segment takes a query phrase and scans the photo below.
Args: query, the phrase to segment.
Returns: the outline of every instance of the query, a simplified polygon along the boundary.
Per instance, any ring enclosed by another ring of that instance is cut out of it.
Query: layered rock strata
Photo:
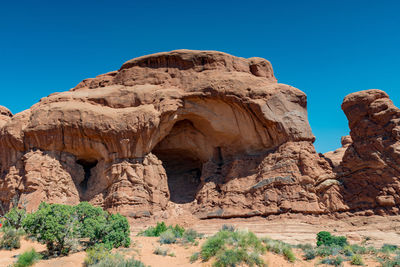
[[[383,92],[375,91],[361,95],[348,96],[342,106],[349,119],[352,139],[341,151],[335,154],[337,158],[317,154],[313,146],[314,138],[307,119],[306,95],[298,89],[277,82],[270,63],[260,58],[245,59],[214,51],[177,50],[140,57],[124,63],[119,70],[85,80],[69,91],[50,95],[29,109],[13,116],[7,109],[0,107],[0,201],[8,208],[15,196],[31,210],[36,208],[41,201],[71,204],[87,201],[114,212],[118,211],[133,218],[156,216],[176,216],[178,210],[184,210],[202,218],[225,217],[243,217],[287,213],[319,214],[339,212],[361,208],[387,207],[397,202],[395,182],[396,166],[396,126],[397,120],[392,118],[397,111]],[[361,194],[365,183],[377,183],[375,189],[360,201],[354,199]],[[377,177],[379,167],[388,179],[380,181]],[[379,150],[372,152],[367,149],[372,144]],[[373,131],[378,125],[381,132]],[[374,141],[381,134],[380,142]]]

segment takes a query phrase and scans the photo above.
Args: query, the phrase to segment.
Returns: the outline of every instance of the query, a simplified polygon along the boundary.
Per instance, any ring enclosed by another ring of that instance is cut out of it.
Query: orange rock
[[[322,214],[387,204],[393,199],[397,203],[398,185],[394,178],[397,168],[390,163],[399,159],[396,141],[400,133],[396,117],[398,112],[383,91],[363,92],[346,97],[342,107],[349,119],[352,137],[343,139],[343,148],[333,156],[316,154],[313,144],[314,138],[307,119],[306,95],[298,89],[276,82],[270,62],[260,58],[245,59],[214,51],[178,50],[145,56],[128,61],[118,70],[83,81],[70,91],[52,94],[30,108],[13,116],[7,109],[0,107],[0,199],[7,207],[15,195],[32,210],[42,201],[71,204],[87,201],[114,212],[120,212],[133,218],[148,217],[168,218],[188,213],[202,218],[264,215],[286,213]],[[371,193],[363,191],[372,186]]]

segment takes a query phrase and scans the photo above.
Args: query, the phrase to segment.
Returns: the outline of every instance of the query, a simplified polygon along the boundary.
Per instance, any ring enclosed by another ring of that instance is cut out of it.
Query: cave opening
[[[190,203],[190,202],[194,201],[201,181],[202,165],[201,161],[188,151],[179,149],[169,149],[171,150],[153,151],[153,152],[162,162],[164,168],[167,174],[168,186],[170,194],[170,201],[180,204]]]
[[[88,182],[91,176],[91,172],[93,168],[97,165],[98,161],[93,159],[80,159],[76,161],[76,163],[82,166],[84,171],[84,178],[79,184],[79,186],[84,193],[86,191],[88,186]]]
[[[156,145],[152,152],[154,154],[161,160],[167,175],[168,186],[170,194],[170,201],[175,203],[182,204],[193,202],[199,189],[201,182],[202,171],[204,155],[207,145],[206,135],[199,131],[191,120],[185,119],[176,122],[167,136]]]

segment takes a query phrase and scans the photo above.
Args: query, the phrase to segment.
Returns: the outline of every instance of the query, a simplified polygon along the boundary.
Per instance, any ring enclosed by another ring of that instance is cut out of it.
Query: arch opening
[[[207,149],[206,140],[206,136],[198,130],[190,120],[185,119],[175,123],[170,132],[164,139],[159,142],[152,152],[154,154],[160,159],[167,174],[168,186],[170,194],[170,201],[180,204],[189,203],[195,200],[201,181],[203,163],[202,159]]]
[[[91,172],[93,168],[97,166],[98,161],[93,159],[87,160],[83,159],[79,159],[75,162],[78,164],[82,166],[84,171],[84,178],[79,184],[79,189],[80,187],[81,191],[86,192],[88,188],[88,182],[91,176]]]
[[[175,149],[159,151],[154,151],[155,155],[161,160],[167,174],[169,193],[170,191],[170,201],[180,204],[190,203],[195,200],[198,189],[201,182],[202,164],[199,159],[192,155],[187,150]]]

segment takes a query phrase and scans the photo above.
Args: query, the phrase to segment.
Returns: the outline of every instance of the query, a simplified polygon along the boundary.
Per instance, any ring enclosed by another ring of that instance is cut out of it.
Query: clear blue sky
[[[132,58],[150,53],[180,49],[218,50],[242,57],[262,57],[271,61],[278,81],[297,87],[307,94],[309,118],[313,131],[317,138],[315,145],[318,152],[325,152],[340,147],[340,136],[348,134],[347,120],[340,108],[344,96],[352,92],[373,88],[384,89],[396,104],[400,105],[400,1],[336,0],[294,1],[216,1],[150,1],[104,1],[100,0],[90,1],[0,1],[0,82],[1,93],[0,104],[8,107],[15,113],[28,108],[41,98],[55,91],[64,91],[73,87],[83,79],[118,69],[123,62]]]

